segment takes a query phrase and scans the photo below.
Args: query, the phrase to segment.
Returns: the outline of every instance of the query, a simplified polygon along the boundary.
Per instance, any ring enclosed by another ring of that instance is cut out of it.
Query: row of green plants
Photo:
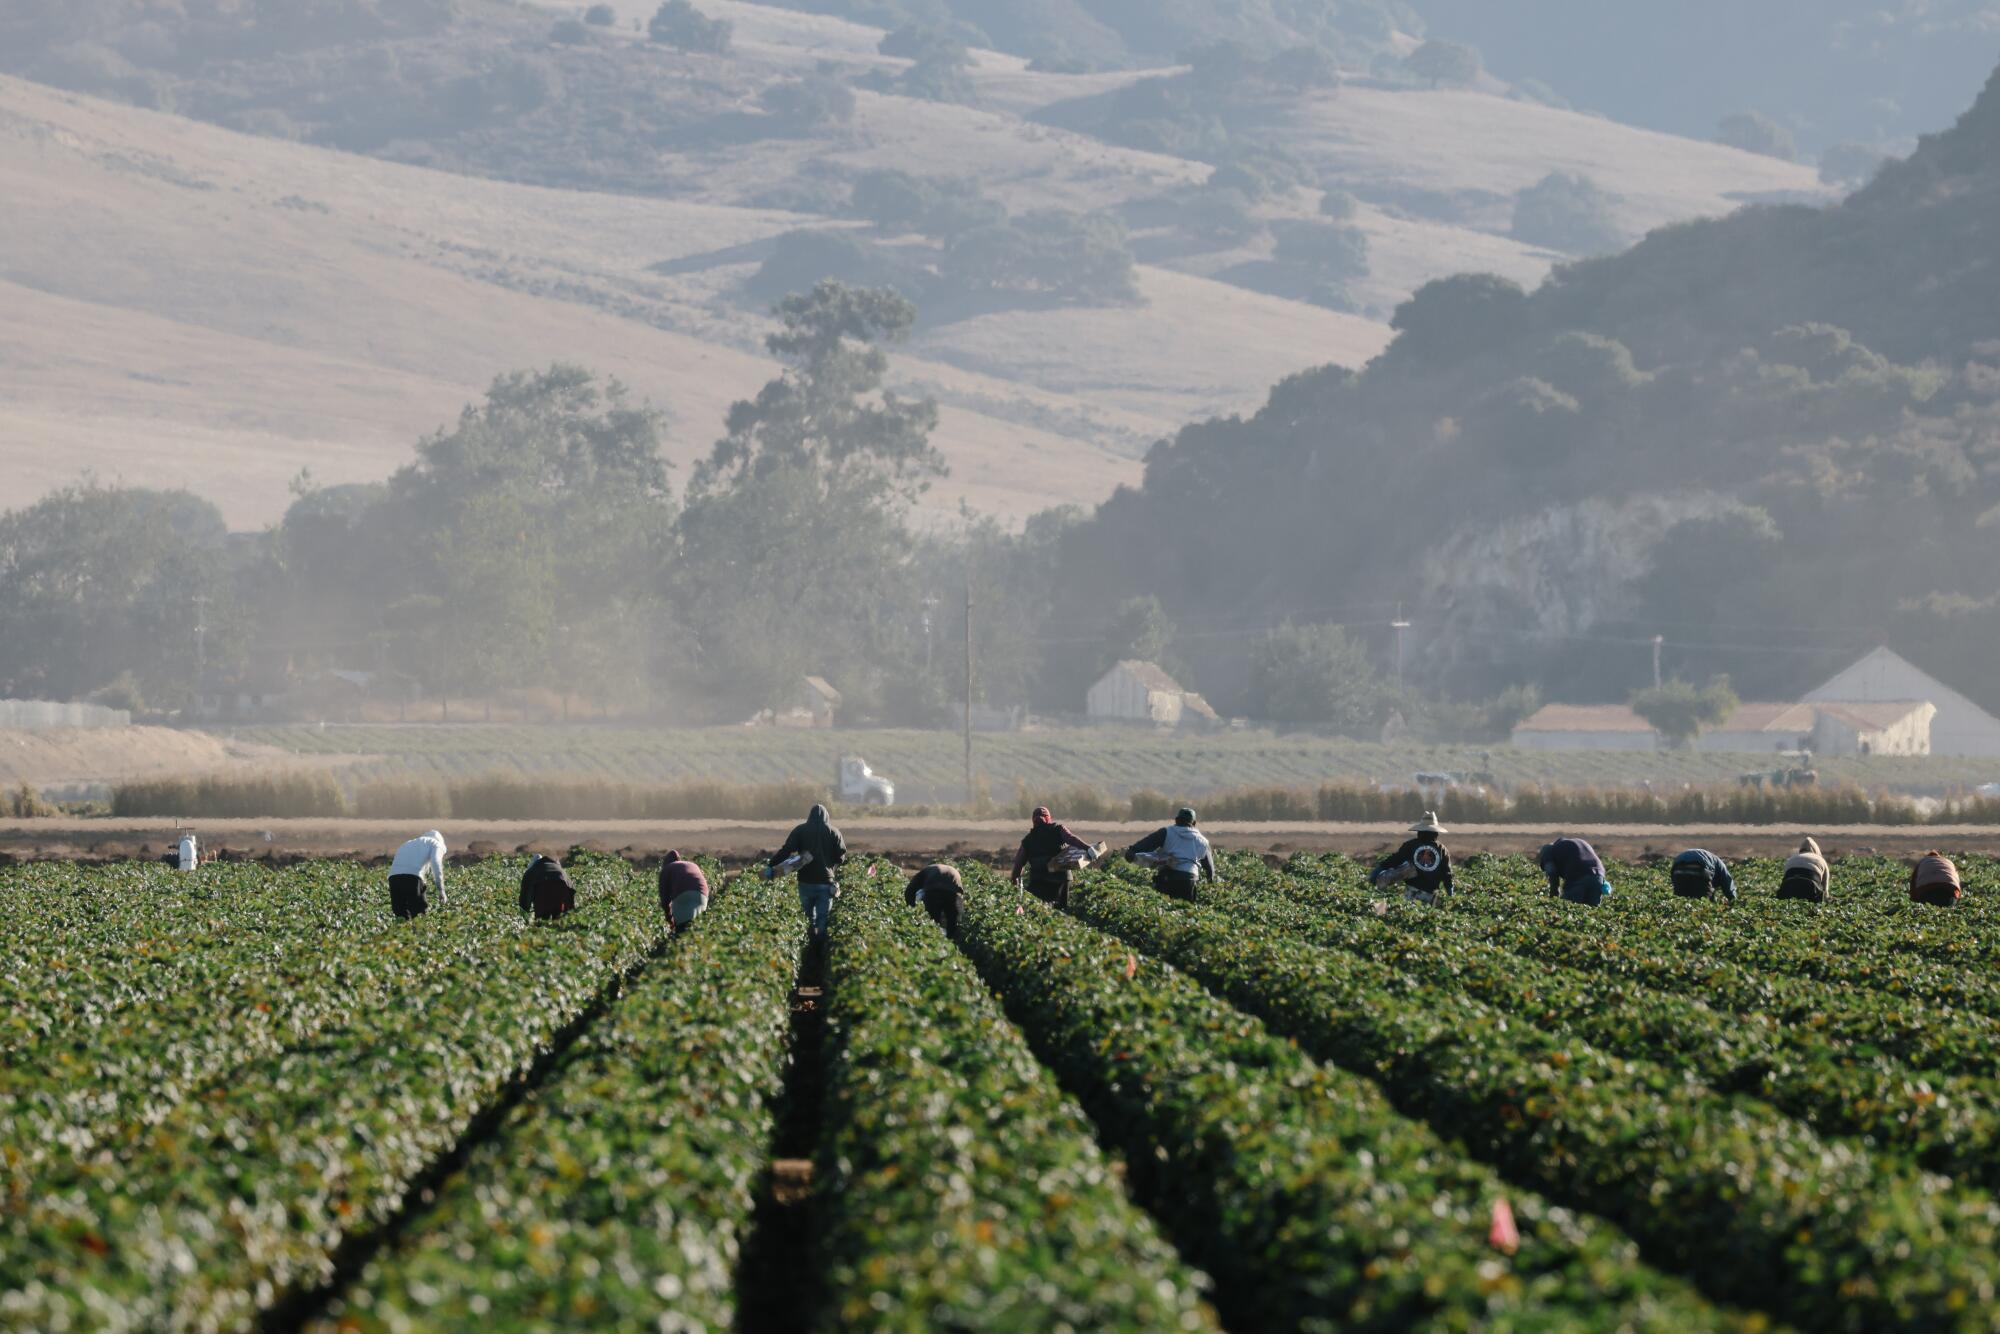
[[[1617,1231],[1505,1184],[1393,1108],[1367,1081],[1311,1059],[1290,1042],[1160,962],[1002,886],[993,872],[974,867],[962,943],[1037,1052],[1079,1099],[1108,1144],[1126,1155],[1134,1194],[1166,1225],[1186,1256],[1212,1273],[1223,1319],[1238,1328],[1490,1328],[1683,1330],[1729,1326],[1734,1319],[1639,1261],[1635,1246]],[[1503,1205],[1519,1237],[1504,1236],[1494,1225]]]
[[[0,985],[0,1143],[6,1177],[26,1183],[52,1159],[85,1160],[109,1145],[140,1134],[177,1102],[225,1079],[238,1067],[283,1051],[374,1007],[399,1004],[457,956],[458,943],[439,933],[421,933],[386,950],[384,939],[394,928],[381,875],[343,864],[313,863],[281,874],[252,864],[215,863],[185,877],[157,864],[129,863],[87,868],[41,862],[0,871],[12,905],[7,968]]]
[[[1213,1329],[1202,1297],[1206,1279],[1186,1267],[1143,1212],[1129,1200],[1083,1115],[1041,1067],[965,958],[923,911],[904,907],[899,886],[851,886],[842,898],[830,944],[827,1074],[813,1201],[828,1289],[822,1320],[827,1329]]]
[[[547,926],[524,928],[516,904],[518,861],[458,875],[451,902],[374,943],[377,966],[411,975],[400,997],[350,1012],[304,1041],[236,1067],[228,1078],[64,1162],[52,1162],[11,1193],[0,1217],[0,1284],[7,1322],[21,1328],[236,1328],[333,1278],[336,1249],[391,1222],[409,1192],[662,941],[663,927],[650,876],[607,863],[572,915]],[[159,1034],[160,1047],[134,1047],[121,1058],[141,1068],[167,1057],[172,1038]],[[325,985],[344,985],[337,970]]]
[[[787,1057],[788,1007],[803,935],[794,901],[751,876],[723,884],[710,865],[717,891],[709,912],[644,970],[611,1010],[568,1050],[536,1091],[517,1106],[435,1198],[326,1310],[315,1328],[370,1331],[472,1326],[486,1320],[504,1327],[730,1328],[736,1318],[738,1261],[765,1174]]]
[[[1735,904],[1693,904],[1673,897],[1660,868],[1617,867],[1622,892],[1586,919],[1531,904],[1540,875],[1523,862],[1474,859],[1458,877],[1463,893],[1436,915],[1403,915],[1410,930],[1478,938],[1523,956],[1661,991],[1697,996],[1707,1004],[1870,1047],[1918,1069],[1990,1078],[2000,1073],[2000,981],[1993,976],[1988,911],[1970,904],[1948,911],[1909,903],[1904,887],[1907,871],[1896,863],[1871,861],[1835,863],[1836,900],[1825,907],[1782,901],[1752,892]],[[1281,881],[1287,896],[1326,911],[1369,915],[1380,897],[1360,890],[1361,869],[1349,863],[1330,880],[1295,870]],[[1737,866],[1740,880],[1776,881],[1776,864]]]
[[[496,771],[463,778],[391,777],[362,783],[350,793],[326,770],[300,768],[261,773],[139,780],[114,787],[110,813],[117,818],[240,819],[281,818],[351,818],[434,820],[635,820],[712,819],[764,820],[794,818],[827,795],[823,787],[797,781],[750,784],[703,782],[648,784],[580,776],[540,776]]]
[[[1880,1050],[1866,1034],[1830,1033],[1820,1023],[1769,1021],[1764,1012],[1734,1013],[1689,996],[1652,991],[1636,984],[1515,955],[1479,940],[1476,934],[1424,931],[1441,917],[1399,902],[1383,914],[1332,914],[1302,907],[1265,886],[1233,880],[1204,900],[1228,915],[1283,932],[1290,937],[1373,960],[1445,997],[1468,996],[1556,1035],[1578,1038],[1607,1053],[1663,1064],[1692,1074],[1715,1089],[1752,1095],[1828,1136],[1845,1136],[1987,1189],[2000,1185],[2000,1110],[1989,1083],[1912,1068]],[[1898,1006],[1896,999],[1877,993],[1856,1005],[1885,1018]],[[1475,901],[1456,918],[1504,908]],[[1507,903],[1503,910],[1518,917],[1522,905]]]
[[[1317,1056],[1375,1079],[1403,1111],[1441,1129],[1510,1179],[1622,1225],[1657,1263],[1691,1275],[1710,1293],[1813,1328],[1854,1330],[2000,1323],[1990,1264],[2000,1239],[2000,1206],[1943,1178],[1897,1171],[1852,1143],[1828,1140],[1752,1098],[1716,1092],[1655,1061],[1614,1058],[1575,1038],[1557,1036],[1463,994],[1451,994],[1380,962],[1316,946],[1212,908],[1180,904],[1101,875],[1080,886],[1071,910],[1137,949],[1173,964]]]

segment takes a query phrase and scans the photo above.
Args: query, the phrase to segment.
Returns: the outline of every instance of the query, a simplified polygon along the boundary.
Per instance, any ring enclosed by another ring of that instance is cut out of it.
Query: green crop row
[[[1079,1098],[1106,1140],[1126,1154],[1135,1192],[1168,1227],[1186,1254],[1214,1274],[1224,1318],[1239,1328],[1486,1328],[1684,1330],[1729,1324],[1728,1317],[1638,1261],[1633,1244],[1607,1227],[1504,1186],[1485,1169],[1456,1155],[1425,1127],[1399,1116],[1368,1082],[1320,1064],[1172,970],[999,884],[990,872],[977,871],[963,934],[967,950],[1040,1054]],[[1514,1253],[1490,1244],[1495,1201],[1509,1199],[1521,1236]]]
[[[1651,905],[1641,900],[1627,868],[1616,869],[1625,888],[1602,908],[1586,914],[1514,888],[1500,893],[1491,885],[1470,888],[1432,914],[1399,914],[1403,929],[1432,936],[1471,937],[1527,958],[1654,990],[1697,997],[1710,1006],[1861,1047],[1920,1071],[1989,1080],[2000,1076],[2000,988],[1978,968],[1891,957],[1857,944],[1811,946],[1823,918],[1862,910],[1816,908],[1802,903],[1774,904],[1775,916],[1742,931],[1733,924],[1743,905],[1689,903],[1660,888]],[[1278,891],[1318,913],[1371,917],[1381,897],[1361,887],[1358,870],[1345,882],[1285,874]],[[1809,974],[1785,971],[1771,961],[1816,955]],[[1959,924],[1939,924],[1932,931],[1961,930]],[[1241,883],[1246,868],[1236,868],[1231,879]],[[1917,907],[1935,919],[1949,914]],[[1745,952],[1764,963],[1742,963]]]
[[[802,935],[795,903],[747,875],[723,886],[693,932],[680,938],[580,1040],[440,1191],[437,1198],[326,1312],[326,1329],[376,1331],[463,1328],[485,1320],[506,1328],[588,1325],[623,1328],[727,1329],[735,1318],[737,1261],[768,1159],[775,1102],[785,1067],[788,1006]]]
[[[1991,1259],[2000,1240],[2000,1208],[1985,1196],[1954,1190],[1947,1180],[1880,1171],[1865,1151],[1832,1141],[1750,1099],[1721,1095],[1651,1062],[1614,1059],[1576,1040],[1556,1038],[1471,998],[1446,996],[1389,966],[1289,939],[1284,933],[1093,877],[1071,899],[1078,916],[1179,967],[1324,1059],[1370,1074],[1407,1111],[1447,1131],[1509,1177],[1624,1225],[1656,1261],[1687,1273],[1717,1295],[1822,1329],[2000,1324]]]
[[[1200,1297],[1205,1281],[1187,1268],[1124,1193],[1082,1114],[1042,1069],[965,959],[926,915],[879,886],[845,894],[830,945],[829,1066],[814,1199],[829,1274],[826,1328],[1156,1330],[1213,1328]]]
[[[1317,913],[1240,879],[1204,899],[1228,915],[1281,931],[1290,938],[1349,951],[1436,991],[1441,1003],[1464,994],[1552,1033],[1576,1037],[1604,1051],[1682,1069],[1721,1091],[1746,1093],[1804,1121],[1823,1135],[1861,1138],[1875,1150],[1907,1155],[1924,1167],[1988,1187],[2000,1185],[2000,1109],[1990,1084],[1915,1071],[1861,1042],[1845,1040],[1814,1025],[1776,1023],[1765,1014],[1747,1016],[1718,1011],[1702,1001],[1511,954],[1466,935],[1423,928],[1464,923],[1398,903],[1380,916]],[[1876,996],[1875,1011],[1885,1017],[1894,1002]]]
[[[68,1162],[13,1184],[0,1219],[0,1320],[13,1327],[235,1329],[294,1294],[328,1282],[336,1248],[392,1218],[407,1193],[615,982],[659,945],[663,926],[648,878],[629,872],[559,923],[527,931],[519,925],[510,873],[468,881],[449,906],[408,924],[398,942],[383,944],[384,967],[413,966],[427,937],[446,945],[451,960],[368,1012],[353,1013],[300,1046],[252,1061],[222,1083]]]

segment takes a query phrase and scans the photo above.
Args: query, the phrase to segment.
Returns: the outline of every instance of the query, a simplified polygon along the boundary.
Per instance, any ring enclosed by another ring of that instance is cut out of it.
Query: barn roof
[[[1159,691],[1180,694],[1186,693],[1181,685],[1155,663],[1139,660],[1121,660],[1111,671],[1124,671],[1130,674],[1149,691]]]

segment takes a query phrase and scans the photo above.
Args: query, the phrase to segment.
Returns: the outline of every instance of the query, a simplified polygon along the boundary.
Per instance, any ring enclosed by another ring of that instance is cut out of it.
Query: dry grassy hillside
[[[0,79],[0,477],[0,506],[18,505],[88,469],[109,480],[187,486],[215,498],[238,526],[276,518],[301,467],[328,483],[381,477],[500,372],[563,358],[618,376],[671,414],[671,450],[683,464],[708,448],[727,405],[773,373],[739,289],[779,234],[803,226],[852,227],[809,201],[870,167],[970,177],[1011,208],[1118,209],[1204,180],[1205,164],[1117,146],[1027,119],[1048,106],[1112,90],[1142,75],[1044,75],[1010,56],[980,51],[971,72],[979,106],[927,102],[861,89],[853,122],[813,136],[694,134],[661,142],[649,171],[676,185],[673,199],[535,187],[345,154]],[[1253,249],[1194,255],[1148,244],[1139,229],[1138,303],[1097,308],[1013,309],[927,324],[896,362],[897,387],[939,398],[952,475],[931,497],[942,512],[961,501],[1015,519],[1054,500],[1090,503],[1136,477],[1145,446],[1193,418],[1250,409],[1274,380],[1313,364],[1366,362],[1387,342],[1383,323],[1233,286],[1219,276],[1264,257]],[[1368,192],[1355,222],[1370,235],[1372,272],[1355,292],[1378,316],[1427,279],[1472,267],[1536,282],[1555,257],[1501,236],[1487,193],[1518,188],[1551,167],[1587,166],[1621,196],[1632,228],[1723,209],[1736,199],[1811,186],[1807,170],[1485,95],[1351,89],[1301,105],[1268,129],[1271,142]],[[703,6],[737,25],[731,57],[660,55],[666,86],[727,108],[830,57],[851,71],[904,65],[875,53],[878,29],[733,0]],[[632,43],[654,0],[620,0],[620,27],[592,38],[612,49]],[[1260,206],[1271,217],[1310,215],[1308,191]],[[382,156],[425,159],[432,149],[390,143]],[[796,185],[795,199],[773,208],[774,189]]]

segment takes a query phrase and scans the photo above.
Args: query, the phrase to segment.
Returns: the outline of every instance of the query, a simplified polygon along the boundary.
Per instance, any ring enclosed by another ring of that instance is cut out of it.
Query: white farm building
[[[1803,751],[1825,756],[1888,755],[1921,756],[1933,753],[1932,722],[1939,710],[1926,700],[1897,700],[1870,703],[1837,701],[1803,702],[1798,704],[1744,703],[1721,725],[1703,730],[1693,746],[1703,752],[1758,754]],[[1515,727],[1512,740],[1517,747],[1541,750],[1654,751],[1665,745],[1653,728],[1631,708],[1622,705],[1582,706],[1550,705]]]
[[[1808,703],[1875,704],[1903,700],[1927,700],[1936,707],[1931,721],[1928,753],[1943,756],[2000,757],[2000,719],[1886,647],[1879,647],[1853,665],[1805,696]]]
[[[1177,726],[1218,722],[1217,714],[1201,695],[1185,689],[1155,663],[1127,659],[1114,665],[1086,693],[1086,714],[1094,721],[1148,722],[1160,726]]]

